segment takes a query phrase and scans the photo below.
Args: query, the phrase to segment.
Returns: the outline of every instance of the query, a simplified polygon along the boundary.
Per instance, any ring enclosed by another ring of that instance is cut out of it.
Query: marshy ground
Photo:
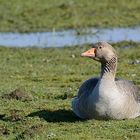
[[[59,48],[15,48],[17,47],[10,48],[1,46],[0,49],[0,139],[5,140],[17,140],[21,139],[44,140],[48,139],[59,140],[76,140],[111,139],[120,140],[125,139],[138,140],[140,137],[140,117],[133,120],[123,120],[119,121],[113,120],[81,120],[74,115],[71,109],[71,100],[77,93],[79,87],[83,81],[93,76],[99,75],[99,71],[100,67],[98,63],[92,60],[80,57],[81,52],[85,51],[91,45],[84,45],[82,46],[78,46]],[[98,0],[93,1],[77,0],[78,1],[62,0],[59,1],[55,0],[39,0],[41,1],[33,0],[24,1],[14,0],[7,1],[3,0],[0,0],[0,30],[5,32],[12,31],[28,32],[31,31],[46,31],[54,29],[78,28],[95,27],[122,27],[139,25],[140,21],[140,0],[135,0],[131,1],[127,0],[118,1],[107,0],[99,2]],[[121,43],[112,44],[118,52],[119,58],[117,76],[118,77],[131,80],[140,87],[140,43],[130,42],[119,42]]]
[[[1,92],[0,103],[1,108],[0,115],[0,133],[2,139],[84,139],[130,139],[139,139],[140,135],[140,117],[133,120],[125,120],[119,121],[111,120],[107,121],[95,120],[91,120],[83,121],[79,119],[72,113],[71,106],[71,98],[75,96],[81,83],[88,78],[99,74],[99,64],[89,59],[81,58],[79,54],[91,46],[85,45],[87,46],[80,46],[60,48],[50,48],[46,49],[32,48],[26,48],[22,49],[18,48],[8,48],[0,47],[0,74],[1,78],[0,83],[0,94]],[[123,43],[113,44],[113,46],[117,49],[119,56],[119,61],[117,75],[119,77],[131,80],[140,87],[140,70],[139,63],[134,63],[140,56],[140,45],[132,42],[121,42]]]

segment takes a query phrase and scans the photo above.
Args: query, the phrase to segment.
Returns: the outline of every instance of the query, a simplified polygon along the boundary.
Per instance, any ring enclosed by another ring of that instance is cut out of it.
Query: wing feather
[[[133,84],[133,82],[125,80],[119,79],[115,79],[116,83],[117,86],[120,91],[121,92],[128,95],[129,96],[135,97],[133,98],[138,101],[140,100],[140,96],[139,91],[140,91],[138,87],[137,86]]]
[[[78,94],[78,99],[81,95],[86,94],[88,97],[88,95],[92,93],[92,92],[99,80],[99,78],[95,77],[96,78],[92,78],[87,80],[83,83],[79,89]]]

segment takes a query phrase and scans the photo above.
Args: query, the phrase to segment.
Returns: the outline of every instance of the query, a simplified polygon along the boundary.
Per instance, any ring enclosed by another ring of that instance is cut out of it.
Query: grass
[[[92,0],[56,0],[29,0],[25,1],[21,0],[12,0],[8,1],[4,0],[0,0],[0,31],[4,32],[8,32],[10,31],[15,32],[19,31],[20,32],[39,31],[43,31],[73,28],[77,29],[79,28],[96,27],[117,27],[138,26],[140,22],[140,1],[138,0],[116,0],[115,2],[112,0],[99,0],[101,1],[96,0],[92,1]]]
[[[140,119],[139,117],[133,120],[124,120],[120,121],[112,120],[107,121],[101,120],[90,120],[84,121],[79,119],[72,113],[71,106],[71,98],[76,95],[79,87],[83,81],[91,77],[99,74],[99,64],[92,60],[80,57],[80,53],[90,47],[87,45],[82,47],[78,46],[74,47],[41,49],[37,48],[10,48],[0,47],[0,108],[0,139],[5,140],[9,140],[13,139],[17,140],[22,139],[42,140],[46,139],[61,140],[68,140],[72,139],[77,140],[90,140],[95,139],[99,140],[104,139],[113,140],[111,139],[120,140],[125,139],[138,140],[140,136]],[[140,69],[139,64],[135,65],[129,64],[133,61],[140,58],[140,45],[132,42],[122,42],[112,45],[118,50],[119,56],[119,62],[117,76],[123,78],[131,80],[140,87]],[[19,98],[14,99],[10,98],[6,98],[8,94],[16,89],[26,93],[31,97],[31,100],[22,100]],[[122,46],[131,46],[125,48]]]
[[[73,47],[40,49],[41,48],[12,48],[0,47],[0,127],[0,139],[5,140],[18,140],[22,139],[41,140],[47,139],[60,140],[76,140],[111,139],[120,140],[125,139],[138,140],[140,137],[140,117],[133,120],[124,120],[120,121],[112,120],[107,121],[101,120],[88,120],[84,121],[77,118],[73,113],[71,109],[71,100],[76,94],[82,82],[91,77],[99,74],[99,64],[92,60],[80,57],[80,53],[91,46],[85,45],[87,46],[77,46]],[[85,0],[29,0],[25,1],[21,0],[12,0],[8,1],[4,0],[0,0],[0,32],[14,32],[47,31],[52,31],[71,28],[78,29],[90,27],[118,27],[139,26],[140,20],[140,0],[129,1],[131,0],[116,0],[115,2],[112,0]],[[119,51],[119,62],[117,76],[123,78],[131,80],[140,87],[140,69],[139,64],[130,64],[134,61],[140,58],[140,44],[132,42],[122,42],[112,45]]]

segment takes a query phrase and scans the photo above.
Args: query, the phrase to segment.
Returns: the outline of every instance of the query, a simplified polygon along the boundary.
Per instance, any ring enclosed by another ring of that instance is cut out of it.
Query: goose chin
[[[100,59],[96,57],[94,57],[93,60],[100,62]]]

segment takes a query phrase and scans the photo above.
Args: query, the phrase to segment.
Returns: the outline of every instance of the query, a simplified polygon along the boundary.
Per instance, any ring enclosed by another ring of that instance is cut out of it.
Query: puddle
[[[67,46],[80,45],[90,43],[94,43],[98,41],[103,41],[114,42],[114,43],[122,41],[129,41],[140,42],[140,27],[135,27],[131,28],[110,28],[104,29],[92,28],[80,31],[80,34],[76,32],[78,31],[73,30],[69,30],[54,32],[56,31],[50,32],[45,32],[25,33],[0,33],[0,44],[1,46],[20,47],[44,47],[42,48],[49,47],[62,47]]]

